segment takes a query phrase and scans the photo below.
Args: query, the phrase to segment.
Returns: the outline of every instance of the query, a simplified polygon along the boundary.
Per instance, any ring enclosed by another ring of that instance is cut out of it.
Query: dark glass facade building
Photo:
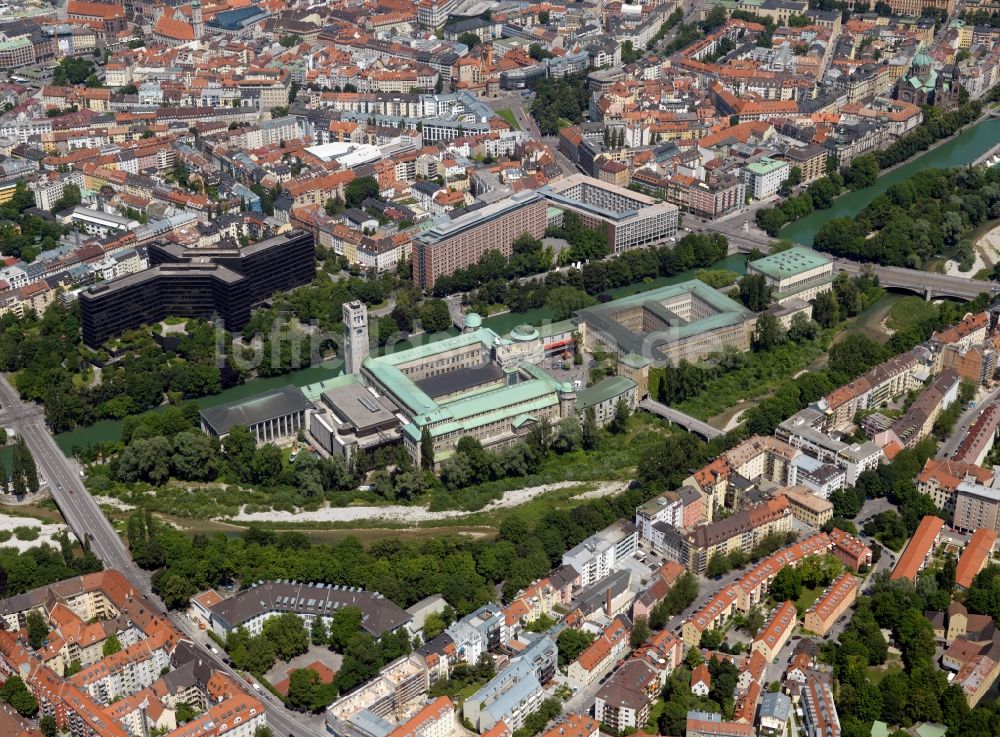
[[[275,293],[309,283],[315,275],[315,248],[312,235],[304,231],[294,231],[241,248],[187,248],[172,243],[152,244],[148,249],[150,268],[138,273],[124,276],[82,291],[79,296],[84,344],[95,348],[122,331],[162,320],[170,316],[210,319],[218,317],[229,331],[239,330],[249,321],[251,309]]]

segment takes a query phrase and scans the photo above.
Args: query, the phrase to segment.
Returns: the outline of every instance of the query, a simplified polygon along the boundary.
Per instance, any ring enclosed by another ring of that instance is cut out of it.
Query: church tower
[[[344,369],[345,373],[358,374],[364,360],[369,354],[369,340],[367,307],[360,301],[356,300],[342,304],[342,310],[344,326],[344,336],[343,345],[345,364]]]
[[[202,9],[199,0],[192,0],[191,4],[192,18],[191,24],[193,29],[194,37],[196,40],[200,40],[204,34],[204,26],[202,14]]]

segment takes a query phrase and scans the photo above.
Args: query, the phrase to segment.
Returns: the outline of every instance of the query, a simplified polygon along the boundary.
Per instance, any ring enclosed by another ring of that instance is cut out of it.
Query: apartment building
[[[698,526],[686,536],[686,564],[691,572],[703,574],[709,562],[715,555],[725,555],[737,550],[748,553],[764,538],[771,534],[786,532],[791,529],[793,515],[787,498],[783,496],[735,512],[730,516],[717,521]]]
[[[631,522],[620,520],[607,528],[591,536],[565,553],[561,564],[571,566],[580,574],[580,584],[584,589],[598,582],[610,574],[615,566],[622,560],[634,556],[638,548],[638,529]]]
[[[972,463],[967,463],[951,459],[927,459],[916,480],[917,491],[929,495],[935,504],[949,519],[954,517],[959,485],[966,481],[983,486],[989,486],[993,484],[994,472]]]
[[[642,727],[648,719],[651,706],[658,696],[664,682],[656,668],[641,658],[631,658],[624,663],[601,688],[595,696],[594,716],[599,722],[619,731]]]
[[[857,597],[858,585],[858,580],[851,572],[845,572],[826,589],[807,612],[803,620],[803,627],[821,636],[825,635],[842,614],[851,606]]]
[[[689,529],[699,522],[705,519],[704,501],[701,493],[692,486],[686,485],[678,489],[665,492],[636,508],[635,524],[642,539],[653,542],[656,532],[653,527],[658,523],[664,523],[678,529]]]
[[[794,518],[811,526],[818,529],[833,518],[833,504],[826,499],[814,494],[804,486],[799,485],[778,490],[776,495],[787,499],[788,504]]]
[[[991,562],[998,535],[994,530],[982,528],[974,532],[958,560],[955,573],[955,586],[962,590],[967,590],[972,584],[974,578],[980,572]]]
[[[960,377],[953,369],[946,369],[916,398],[907,411],[893,422],[887,430],[876,434],[874,440],[882,448],[894,443],[904,448],[912,448],[930,433],[939,415],[958,399]]]
[[[928,515],[924,517],[899,558],[890,576],[894,580],[904,577],[914,583],[918,574],[930,561],[944,524],[941,518]]]
[[[791,601],[786,601],[778,605],[762,629],[755,637],[751,644],[751,652],[760,652],[768,662],[774,659],[788,641],[797,623],[797,614],[795,603]]]
[[[955,497],[955,507],[951,525],[960,532],[972,532],[978,529],[985,528],[1000,533],[1000,488],[996,488],[997,480],[995,476],[985,484],[976,482],[969,477],[957,486]]]
[[[819,677],[807,679],[800,692],[800,706],[802,710],[802,724],[806,737],[841,737],[841,728],[832,690],[827,680]]]
[[[529,714],[535,712],[547,695],[543,687],[555,675],[557,664],[557,648],[554,641],[546,636],[538,636],[506,667],[476,693],[464,701],[463,716],[481,733],[488,731],[501,722],[514,732],[521,727]]]
[[[862,566],[870,566],[872,562],[872,549],[857,538],[835,527],[829,534],[829,538],[832,545],[830,552],[838,558],[847,567],[856,572],[860,570]]]
[[[578,689],[591,685],[608,672],[627,651],[631,629],[624,618],[618,617],[611,622],[600,636],[591,643],[567,668],[567,676],[572,687]]]
[[[886,361],[872,369],[861,377],[827,395],[818,405],[821,411],[826,415],[825,431],[842,430],[850,426],[856,413],[861,410],[873,409],[919,386],[917,371],[920,365],[915,351],[909,351]]]

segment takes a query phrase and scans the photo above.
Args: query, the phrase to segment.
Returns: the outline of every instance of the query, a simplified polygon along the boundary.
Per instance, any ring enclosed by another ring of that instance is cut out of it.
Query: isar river
[[[834,218],[855,216],[874,198],[896,184],[925,169],[934,168],[946,168],[969,165],[1000,142],[1000,119],[988,118],[933,149],[880,176],[873,185],[865,189],[849,192],[835,200],[831,208],[817,211],[788,225],[780,231],[779,237],[812,246],[815,235],[824,223]]]

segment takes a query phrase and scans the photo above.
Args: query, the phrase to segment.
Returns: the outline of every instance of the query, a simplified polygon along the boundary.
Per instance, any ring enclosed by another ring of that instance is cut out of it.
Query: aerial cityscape
[[[0,737],[903,737],[1000,737],[1000,4],[982,0],[584,0],[565,3],[490,0],[7,0],[0,2]]]

